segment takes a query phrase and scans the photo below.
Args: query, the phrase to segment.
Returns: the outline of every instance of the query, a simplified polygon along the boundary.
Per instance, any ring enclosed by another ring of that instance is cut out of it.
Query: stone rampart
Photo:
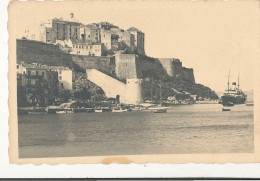
[[[115,98],[119,95],[121,104],[122,103],[129,104],[138,104],[140,103],[142,99],[141,91],[141,80],[139,79],[127,79],[127,83],[126,84],[122,82],[117,80],[114,78],[95,69],[86,69],[87,79],[89,80],[98,86],[101,87],[107,97],[111,98]]]
[[[182,70],[182,74],[181,75],[183,80],[189,81],[195,83],[194,73],[192,68],[187,68],[183,67]]]

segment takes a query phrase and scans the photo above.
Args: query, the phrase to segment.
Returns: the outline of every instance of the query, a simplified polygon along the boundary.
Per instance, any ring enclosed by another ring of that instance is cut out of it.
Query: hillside
[[[76,71],[76,74],[81,73],[85,73],[86,68],[94,68],[99,70],[106,74],[114,77],[118,79],[115,75],[115,61],[114,57],[106,57],[84,56],[80,56],[68,54],[61,51],[58,46],[41,42],[30,40],[22,39],[24,40],[17,40],[17,63],[25,62],[26,63],[31,63],[36,62],[41,64],[62,66],[66,66]],[[150,97],[151,83],[156,96],[156,91],[161,84],[163,97],[174,95],[172,88],[176,89],[179,91],[185,91],[198,96],[206,98],[217,99],[218,97],[214,91],[207,87],[200,84],[196,84],[194,80],[193,74],[185,77],[170,77],[167,73],[158,59],[150,57],[144,56],[138,56],[136,67],[136,72],[140,72],[141,77],[138,77],[143,79],[143,87],[144,97]]]

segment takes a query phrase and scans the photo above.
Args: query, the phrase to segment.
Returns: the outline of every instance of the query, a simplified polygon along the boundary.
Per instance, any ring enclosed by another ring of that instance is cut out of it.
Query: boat
[[[230,107],[234,106],[234,103],[232,102],[224,102],[223,104],[222,102],[223,106]]]
[[[59,110],[61,111],[56,111],[56,114],[66,114],[67,113],[66,110]]]
[[[70,114],[68,113],[74,113],[74,111],[72,110],[60,110],[55,112],[57,113],[55,114],[68,114],[66,113]]]
[[[168,111],[166,110],[170,108],[169,107],[155,106],[157,107],[152,107],[147,109],[150,110],[154,112],[155,113],[165,113]]]
[[[113,109],[112,112],[127,112],[127,110],[125,109]]]
[[[227,107],[222,107],[222,111],[231,111],[231,108]]]
[[[104,111],[101,109],[95,109],[94,111],[98,113],[102,113]]]
[[[166,113],[167,111],[167,109],[165,108],[158,108],[160,109],[156,108],[158,109],[154,109],[154,113]]]
[[[38,114],[36,115],[41,114],[47,114],[47,112],[39,112],[29,111],[28,114]]]
[[[232,102],[233,106],[235,104],[244,104],[246,100],[247,96],[247,95],[240,90],[239,77],[238,75],[238,82],[232,82],[232,86],[230,86],[229,78],[230,76],[230,72],[229,70],[228,81],[228,87],[225,91],[221,97],[221,101],[220,101],[222,105],[226,106],[231,104]]]
[[[246,106],[254,106],[254,103],[253,102],[249,103],[250,102],[246,103]]]
[[[37,107],[36,107],[32,108],[32,109],[28,111],[28,114],[46,114],[47,113],[45,109],[46,108]]]

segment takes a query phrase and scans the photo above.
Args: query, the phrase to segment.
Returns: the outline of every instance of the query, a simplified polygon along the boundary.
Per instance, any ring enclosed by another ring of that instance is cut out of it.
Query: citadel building
[[[133,26],[126,31],[110,23],[106,22],[94,23],[85,25],[75,19],[72,13],[70,19],[61,19],[54,18],[49,22],[40,26],[39,35],[30,36],[30,31],[26,31],[25,39],[17,40],[17,62],[23,61],[31,63],[34,62],[48,62],[51,64],[69,64],[73,63],[85,70],[89,80],[103,89],[107,97],[115,98],[120,95],[120,102],[128,104],[138,104],[143,101],[142,90],[142,80],[154,72],[161,74],[167,73],[168,76],[177,78],[180,77],[191,82],[195,83],[193,69],[183,68],[181,60],[170,58],[162,58],[151,60],[145,54],[145,34]],[[65,75],[65,69],[63,70],[57,70],[60,83],[65,80],[59,76]],[[70,82],[74,79],[73,73],[66,73]],[[74,83],[68,84],[62,83],[66,88],[71,89]]]

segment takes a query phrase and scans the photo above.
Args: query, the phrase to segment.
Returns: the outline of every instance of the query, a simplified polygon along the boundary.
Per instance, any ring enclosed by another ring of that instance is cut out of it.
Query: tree
[[[90,91],[88,90],[86,90],[88,89],[84,87],[80,90],[75,92],[74,95],[75,98],[78,99],[82,100],[86,100],[90,99],[91,95]]]

